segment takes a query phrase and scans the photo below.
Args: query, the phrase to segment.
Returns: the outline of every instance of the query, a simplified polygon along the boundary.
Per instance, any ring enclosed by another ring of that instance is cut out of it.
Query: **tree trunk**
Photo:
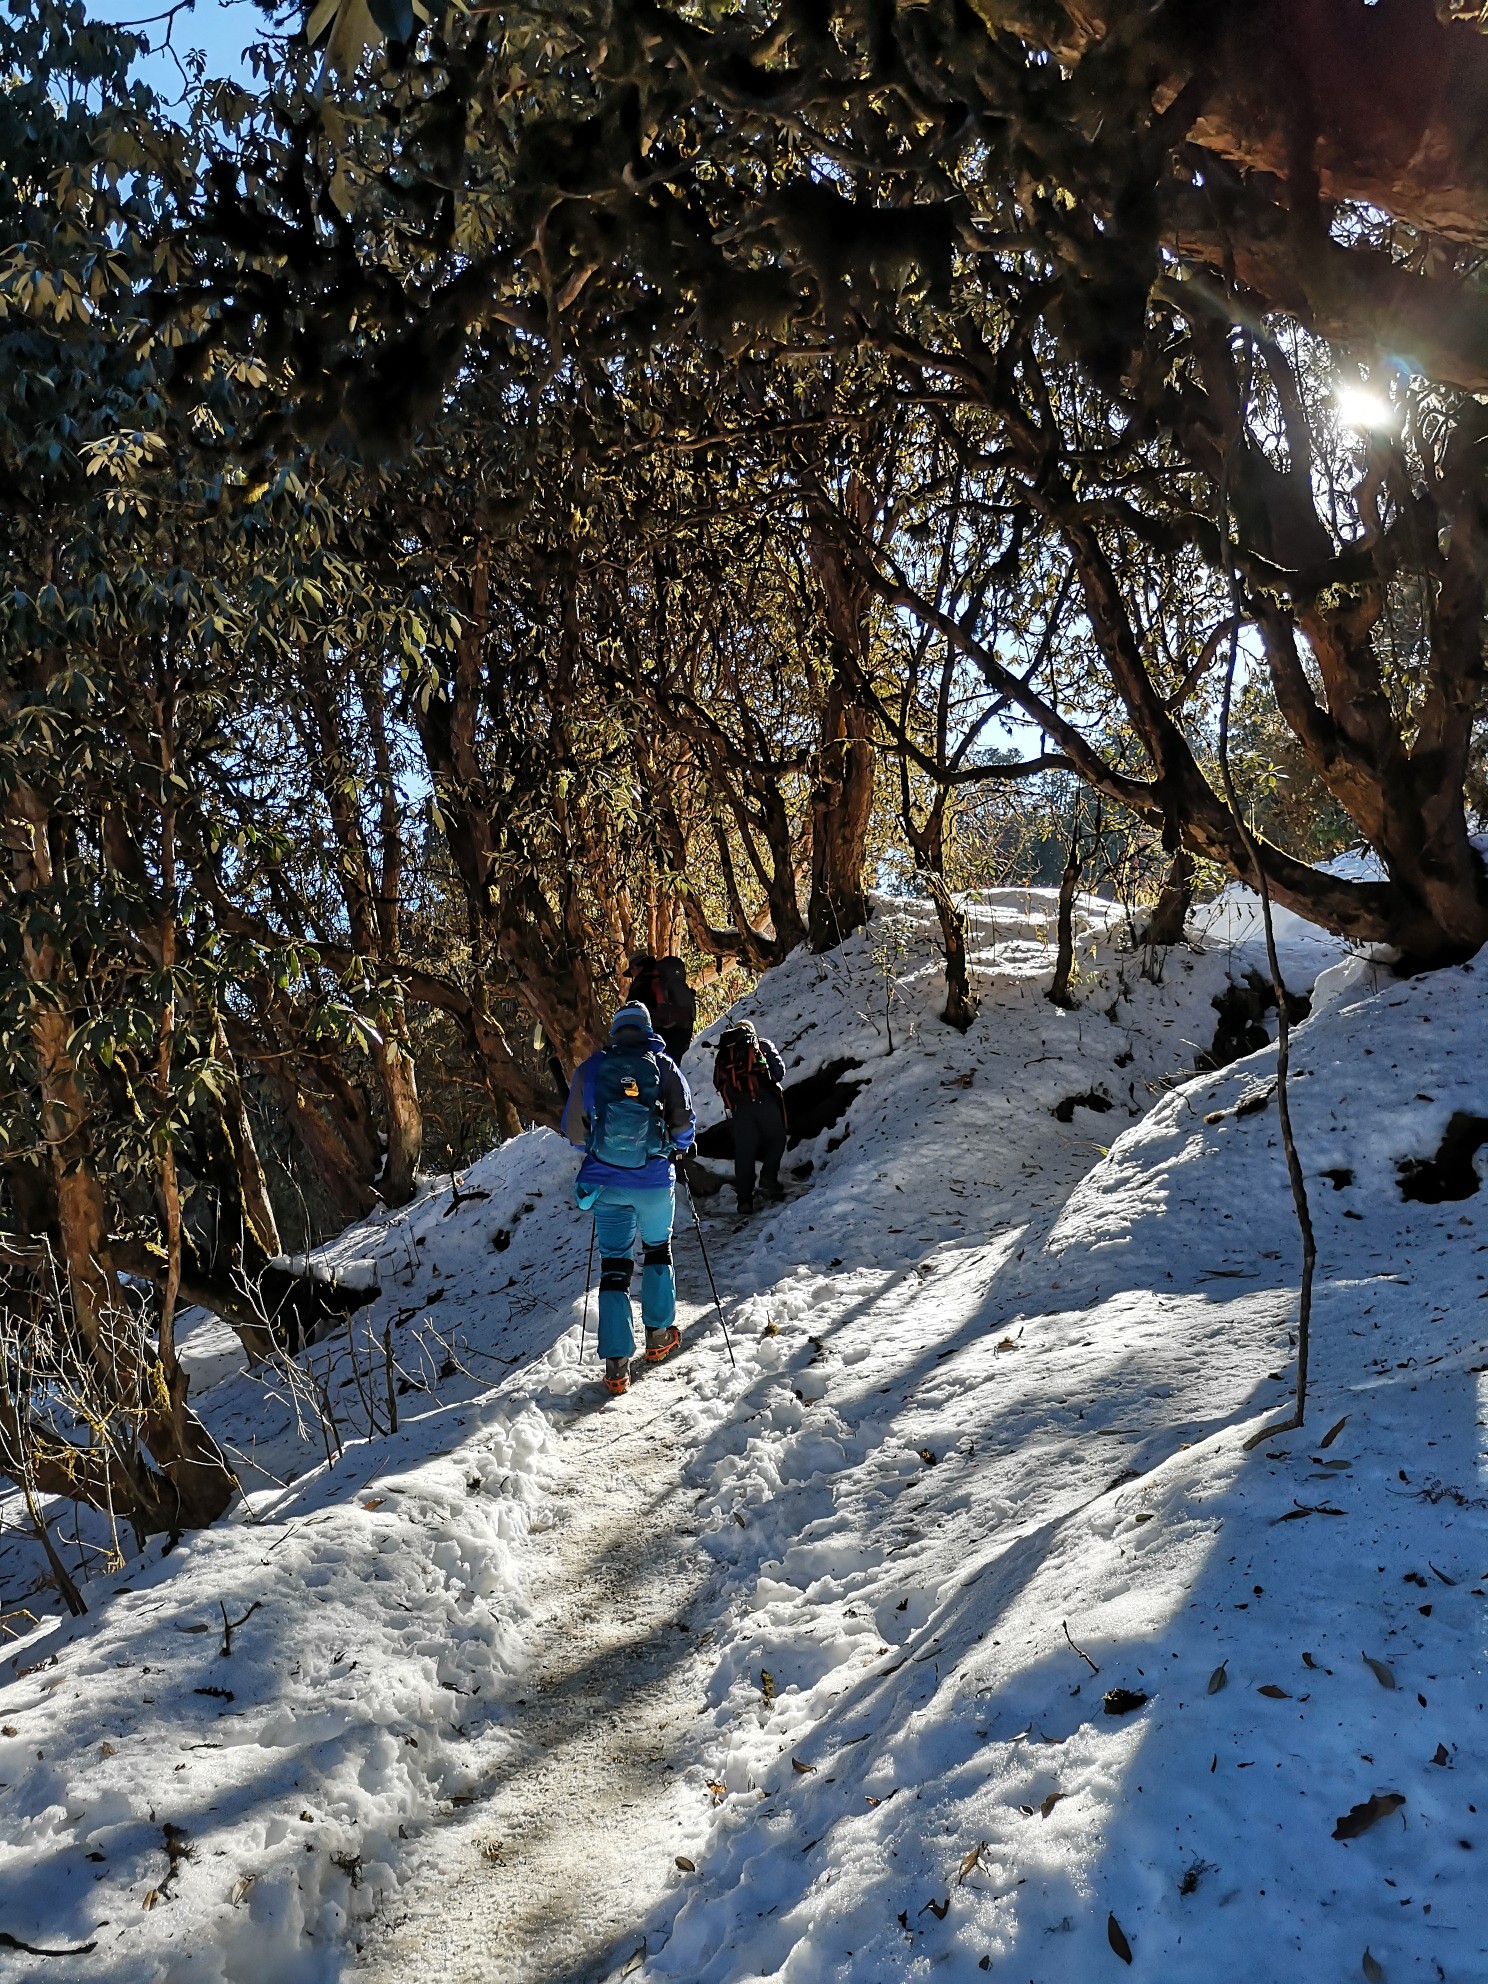
[[[946,785],[940,786],[924,823],[917,822],[907,764],[901,759],[901,820],[920,875],[935,905],[941,932],[946,971],[947,999],[941,1017],[944,1023],[963,1033],[973,1024],[980,1004],[971,988],[966,942],[966,915],[947,884],[945,873],[945,820],[949,794]]]
[[[1065,868],[1062,875],[1058,898],[1056,967],[1051,985],[1046,995],[1049,1001],[1064,1009],[1073,1009],[1075,1005],[1070,989],[1074,960],[1073,912],[1081,869],[1078,829],[1072,832]]]
[[[329,1057],[300,1047],[291,1055],[275,1021],[284,1020],[287,1033],[298,1017],[280,1003],[260,1011],[261,1036],[229,1013],[222,1016],[226,1033],[238,1059],[255,1061],[281,1101],[290,1128],[338,1216],[347,1222],[365,1217],[379,1201],[374,1184],[381,1158],[363,1097],[344,1078]]]
[[[1285,188],[1301,175],[1316,175],[1318,195],[1327,202],[1365,203],[1434,235],[1482,244],[1488,229],[1488,164],[1482,148],[1482,107],[1488,87],[1488,55],[1477,5],[1448,0],[1393,0],[1371,7],[1340,7],[1331,0],[1259,0],[1259,4],[1217,4],[1206,11],[1203,57],[1214,79],[1186,140]],[[1127,34],[1140,33],[1154,103],[1170,103],[1195,70],[1194,42],[1188,22],[1152,32],[1152,17],[1132,0],[1060,0],[1057,10],[1020,10],[1022,31],[1073,62],[1101,44],[1124,46]],[[1299,144],[1299,122],[1306,127],[1307,147]]]
[[[812,863],[807,922],[811,949],[820,952],[833,948],[869,919],[864,872],[876,777],[871,708],[857,686],[868,673],[870,582],[845,553],[840,538],[827,523],[811,524],[807,547],[822,599],[829,645],[829,668],[821,716],[817,758],[811,794]],[[854,474],[847,489],[846,508],[861,531],[872,523],[872,503],[865,485]]]
[[[861,704],[848,700],[840,684],[829,687],[822,719],[822,741],[811,795],[812,863],[807,923],[811,948],[818,953],[833,948],[869,919],[869,904],[863,874],[872,813],[877,760],[870,740],[871,714]]]
[[[207,1526],[225,1510],[237,1488],[236,1479],[211,1434],[186,1403],[186,1376],[175,1359],[168,1315],[159,1359],[148,1354],[126,1301],[112,1256],[106,1200],[88,1149],[86,1106],[68,1049],[66,1016],[50,1002],[33,1019],[33,1039],[42,1071],[45,1121],[56,1197],[57,1223],[73,1317],[109,1406],[137,1422],[139,1439],[159,1468],[159,1476],[140,1477],[118,1511],[145,1531]],[[85,1488],[92,1482],[89,1465],[59,1443],[56,1463]]]
[[[270,1076],[282,1095],[291,1129],[305,1154],[318,1181],[340,1217],[347,1222],[365,1218],[379,1201],[373,1181],[375,1165],[328,1098],[314,1095],[289,1071],[271,1071]]]
[[[971,988],[966,941],[966,923],[964,913],[945,884],[943,877],[936,877],[932,889],[941,930],[946,970],[947,1000],[941,1017],[944,1023],[963,1033],[969,1029],[976,1018],[979,1002]]]
[[[1180,847],[1173,855],[1158,898],[1142,933],[1142,942],[1151,947],[1166,948],[1182,941],[1194,891],[1195,861],[1187,850]]]
[[[416,1187],[416,1169],[422,1148],[423,1122],[414,1061],[400,1038],[388,1028],[372,1054],[381,1083],[387,1122],[387,1153],[379,1187],[383,1200],[391,1206],[405,1205],[413,1198]]]
[[[219,1020],[214,1047],[215,1056],[228,1070],[219,1125],[222,1139],[232,1159],[239,1207],[246,1235],[267,1259],[282,1253],[281,1240],[265,1174],[255,1141],[238,1071]]]
[[[137,1454],[127,1458],[111,1441],[82,1448],[64,1440],[42,1422],[20,1414],[10,1396],[0,1392],[0,1473],[37,1494],[80,1503],[107,1515],[111,1512],[129,1523],[141,1536],[163,1533],[175,1527],[175,1495],[162,1492],[164,1481],[143,1465]]]

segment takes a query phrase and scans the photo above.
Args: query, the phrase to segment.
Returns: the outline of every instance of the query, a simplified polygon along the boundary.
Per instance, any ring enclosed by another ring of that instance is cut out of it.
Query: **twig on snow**
[[[32,1945],[0,1929],[0,1946],[40,1957],[63,1957],[89,1953],[96,1948],[96,1939],[79,1946],[50,1949]]]
[[[1069,1633],[1067,1622],[1062,1621],[1062,1628],[1066,1639],[1071,1648],[1090,1668],[1093,1674],[1099,1674],[1100,1669],[1090,1656],[1077,1646]]]
[[[240,1627],[259,1609],[263,1601],[259,1600],[251,1603],[243,1614],[236,1620],[229,1620],[224,1602],[218,1601],[224,1624],[224,1638],[219,1657],[227,1657],[231,1655],[233,1634]]]

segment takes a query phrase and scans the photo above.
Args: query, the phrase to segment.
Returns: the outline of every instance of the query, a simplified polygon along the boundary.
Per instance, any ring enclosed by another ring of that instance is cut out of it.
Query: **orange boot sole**
[[[653,1344],[648,1343],[644,1354],[647,1364],[659,1363],[671,1355],[680,1346],[680,1329],[676,1326],[670,1326],[659,1343]]]

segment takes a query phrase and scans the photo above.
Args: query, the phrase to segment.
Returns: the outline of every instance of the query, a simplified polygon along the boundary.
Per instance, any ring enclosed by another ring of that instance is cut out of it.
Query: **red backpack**
[[[769,1092],[774,1086],[768,1067],[759,1051],[756,1036],[744,1027],[735,1027],[726,1032],[720,1039],[714,1066],[713,1084],[729,1110],[745,1099],[757,1100],[762,1092]]]

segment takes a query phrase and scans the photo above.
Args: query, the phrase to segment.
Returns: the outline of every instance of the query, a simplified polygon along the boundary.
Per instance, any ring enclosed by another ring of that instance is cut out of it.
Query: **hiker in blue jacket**
[[[674,1156],[693,1145],[695,1121],[688,1085],[652,1025],[649,1008],[634,1000],[614,1014],[607,1047],[587,1058],[574,1073],[561,1123],[562,1133],[585,1154],[575,1186],[580,1210],[593,1209],[601,1259],[598,1342],[607,1390],[616,1395],[628,1389],[635,1342],[629,1291],[637,1231],[643,1247],[641,1301],[647,1363],[660,1362],[679,1346],[671,1247],[674,1212]]]

